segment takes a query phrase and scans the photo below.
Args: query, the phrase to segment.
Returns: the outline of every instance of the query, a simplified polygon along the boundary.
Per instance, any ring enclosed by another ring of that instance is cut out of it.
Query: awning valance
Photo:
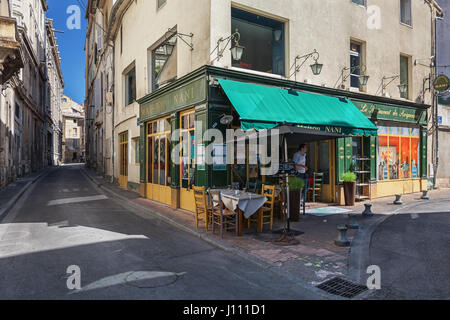
[[[258,129],[271,129],[283,124],[295,125],[311,129],[346,135],[377,135],[377,127],[348,99],[294,91],[222,79],[218,79],[222,88],[241,118],[241,125],[243,130]]]

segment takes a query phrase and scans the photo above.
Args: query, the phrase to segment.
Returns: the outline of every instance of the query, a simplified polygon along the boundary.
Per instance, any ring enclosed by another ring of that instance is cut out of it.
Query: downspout
[[[112,142],[111,161],[112,168],[111,177],[111,183],[114,183],[115,169],[115,94],[112,94],[113,99],[112,100],[112,107],[111,105],[112,110],[111,115],[112,113],[112,124],[111,122],[112,127],[112,131],[111,144]],[[112,48],[112,83],[111,88],[113,93],[115,89],[115,48],[114,44],[112,44],[108,43],[108,46]]]
[[[434,187],[436,190],[437,184],[438,173],[439,163],[439,125],[438,121],[439,111],[438,97],[435,93],[434,88],[433,89],[433,97],[434,103],[436,107],[435,111],[435,115],[436,137],[436,159],[435,172]],[[437,39],[437,19],[434,19],[434,28],[435,56],[434,73],[436,77],[437,75],[437,63],[438,61],[437,56],[438,52],[437,48],[438,44]]]

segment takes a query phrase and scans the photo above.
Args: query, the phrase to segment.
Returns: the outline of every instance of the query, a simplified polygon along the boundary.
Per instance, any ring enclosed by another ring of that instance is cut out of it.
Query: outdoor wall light
[[[340,87],[343,89],[344,87],[345,89],[345,83],[350,76],[351,76],[353,72],[359,69],[360,70],[362,74],[358,76],[358,79],[360,86],[366,86],[370,77],[370,76],[366,75],[366,67],[365,65],[361,66],[357,65],[359,66],[349,67],[345,67],[341,70],[341,74],[336,83],[334,87],[336,88],[337,85],[341,79],[342,79]],[[349,71],[349,74],[345,74],[346,71]]]
[[[291,67],[290,69],[294,68],[294,73],[290,75],[289,79],[290,78],[294,75],[295,75],[295,82],[296,80],[296,76],[300,69],[308,59],[312,57],[315,61],[315,63],[311,65],[310,66],[312,71],[314,75],[318,75],[322,72],[323,64],[318,63],[318,60],[320,56],[316,49],[314,49],[314,51],[305,55],[301,56],[296,56],[295,59],[294,63]],[[297,65],[297,61],[303,59],[302,63],[299,65]]]
[[[221,38],[218,40],[216,48],[212,51],[210,55],[212,55],[216,50],[217,52],[217,57],[213,60],[211,61],[219,61],[223,56],[223,54],[226,48],[227,48],[231,41],[234,41],[234,46],[230,49],[233,60],[238,61],[242,59],[243,52],[244,54],[245,47],[239,45],[240,38],[240,34],[237,28],[236,30],[233,34],[226,38]],[[220,45],[222,42],[226,42],[225,46],[221,49],[220,50]]]
[[[408,91],[408,84],[400,84],[398,87],[401,95],[403,95],[407,93]]]
[[[231,124],[234,119],[235,118],[231,115],[223,115],[220,119],[220,123],[223,125],[227,125]]]
[[[401,77],[399,76],[401,75],[394,75],[396,76],[387,77],[383,76],[381,86],[381,91],[382,95],[385,95],[386,92],[385,91],[388,86],[395,80]],[[408,87],[409,87],[407,83],[402,83],[398,86],[400,93],[400,95],[403,95],[407,93],[408,91]],[[379,88],[377,91],[378,94],[379,90]]]

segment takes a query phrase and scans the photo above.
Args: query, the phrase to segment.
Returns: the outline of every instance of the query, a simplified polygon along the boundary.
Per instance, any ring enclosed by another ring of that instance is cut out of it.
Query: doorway
[[[128,185],[128,131],[120,134],[119,135],[119,145],[120,143],[119,150],[120,164],[119,181],[119,185],[124,188],[127,189]]]

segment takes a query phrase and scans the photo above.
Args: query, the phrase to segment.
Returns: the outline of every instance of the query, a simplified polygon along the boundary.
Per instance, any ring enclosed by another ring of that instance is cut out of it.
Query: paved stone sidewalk
[[[224,235],[223,239],[217,234],[212,234],[210,229],[206,234],[203,223],[196,231],[194,214],[180,209],[176,210],[156,202],[142,198],[137,194],[123,189],[106,181],[101,177],[95,175],[92,171],[86,170],[90,177],[100,186],[137,204],[153,212],[157,212],[201,234],[205,235],[226,246],[237,249],[251,257],[264,261],[273,267],[281,271],[286,272],[312,285],[316,285],[336,276],[351,278],[348,273],[349,269],[349,257],[351,248],[343,248],[335,246],[334,241],[337,237],[337,225],[348,223],[348,214],[339,214],[320,217],[309,215],[301,215],[299,221],[291,223],[291,229],[303,233],[295,238],[299,243],[294,245],[283,245],[275,240],[280,239],[280,234],[271,233],[266,225],[262,233],[257,234],[255,225],[251,229],[244,228],[243,237],[237,237],[231,232]],[[424,202],[420,198],[422,194],[403,195],[404,206],[398,206],[393,204],[395,197],[382,198],[371,201],[375,215],[371,217],[364,217],[358,214],[357,221],[360,226],[359,230],[348,230],[347,236],[351,242],[357,234],[360,237],[370,237],[370,234],[366,234],[372,225],[391,214],[414,203]],[[441,199],[450,198],[450,188],[428,192],[432,199]],[[350,210],[360,214],[364,211],[364,203],[359,203],[353,207],[337,207]],[[275,219],[274,230],[282,229],[286,222]]]

